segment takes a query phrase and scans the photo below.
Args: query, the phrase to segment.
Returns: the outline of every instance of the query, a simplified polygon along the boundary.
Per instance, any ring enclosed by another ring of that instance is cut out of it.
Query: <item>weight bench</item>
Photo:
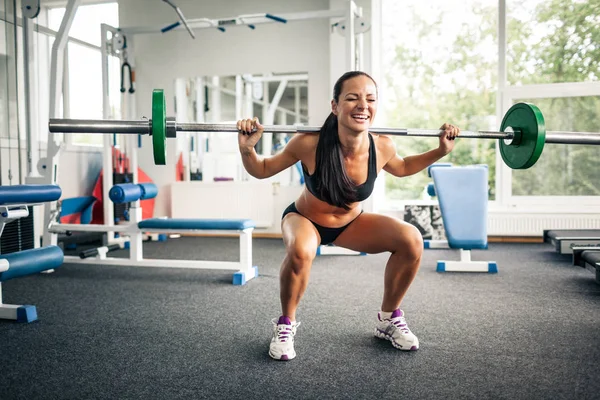
[[[7,319],[19,322],[31,322],[37,320],[37,314],[36,307],[32,305],[14,305],[2,303],[1,288],[2,282],[12,279],[58,268],[63,264],[63,251],[57,246],[48,246],[43,248],[29,249],[18,252],[0,255],[0,319]],[[58,200],[62,194],[60,187],[53,185],[15,185],[13,186],[0,186],[0,235],[5,225],[15,220],[30,215],[28,206]]]
[[[252,233],[255,226],[254,220],[246,219],[185,219],[153,218],[141,221],[141,209],[138,205],[138,200],[152,198],[158,193],[154,184],[145,183],[141,184],[121,184],[113,186],[109,192],[109,196],[114,203],[132,202],[130,210],[131,223],[123,225],[73,225],[57,224],[51,225],[51,232],[57,232],[71,230],[75,231],[118,232],[130,238],[126,243],[120,237],[121,246],[117,247],[112,243],[85,253],[84,257],[78,256],[65,256],[65,262],[85,264],[119,265],[142,267],[160,267],[204,269],[237,270],[233,275],[232,284],[237,285],[243,285],[248,281],[258,276],[258,268],[252,265]],[[148,259],[143,257],[143,236],[145,232],[164,234],[174,233],[185,234],[209,233],[218,234],[236,234],[239,238],[239,261],[232,262],[220,261],[159,259]],[[129,258],[107,257],[107,253],[118,248],[129,248]]]
[[[450,248],[447,240],[437,239],[424,239],[424,249],[433,249]],[[431,171],[433,168],[444,167],[451,167],[454,165],[451,163],[435,163],[426,168],[428,177],[432,178]],[[432,198],[437,197],[435,190],[435,186],[433,182],[430,182],[426,187],[427,194]],[[433,214],[432,216],[432,223],[433,221]]]
[[[234,233],[239,235],[239,246],[240,258],[239,262],[195,261],[191,261],[191,265],[196,265],[200,268],[221,269],[240,269],[233,276],[233,285],[243,285],[249,280],[258,276],[258,271],[257,266],[252,266],[252,233],[255,226],[254,220],[246,219],[166,219],[154,218],[142,221],[138,223],[139,230],[160,233],[198,233],[209,232],[218,234],[227,233]],[[177,260],[174,264],[178,265],[182,261]]]
[[[449,248],[460,250],[460,261],[445,261],[441,260],[437,262],[437,272],[444,272],[454,271],[459,272],[482,272],[497,273],[497,263],[493,261],[471,261],[471,249],[487,249],[488,168],[484,165],[477,166],[432,168],[431,173],[438,199]]]

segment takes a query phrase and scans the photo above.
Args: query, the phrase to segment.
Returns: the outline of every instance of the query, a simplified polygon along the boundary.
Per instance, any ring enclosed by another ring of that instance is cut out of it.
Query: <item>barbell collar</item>
[[[167,117],[166,120],[166,137],[171,138],[175,138],[177,134],[178,126],[175,117]]]

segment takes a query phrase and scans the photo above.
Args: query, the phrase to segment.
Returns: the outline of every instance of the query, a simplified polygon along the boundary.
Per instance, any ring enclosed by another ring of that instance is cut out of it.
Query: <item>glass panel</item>
[[[496,121],[497,63],[497,21],[498,17],[497,0],[442,1],[442,0],[383,1],[383,62],[385,78],[381,85],[382,101],[379,106],[380,115],[373,125],[414,128],[439,128],[445,121],[455,124],[464,130],[498,130],[500,121]],[[495,140],[465,140],[458,140],[454,151],[440,162],[451,162],[458,165],[487,164],[489,168],[490,198],[495,199]],[[386,175],[386,202],[424,198],[426,186],[431,180],[425,171],[402,179]],[[395,138],[399,156],[405,156],[424,152],[437,146],[437,139],[411,138]]]
[[[507,0],[507,72],[509,85],[568,82],[597,81],[600,76],[600,47],[597,39],[600,35],[600,6],[598,0]]]
[[[69,118],[80,119],[103,119],[102,105],[101,54],[99,51],[73,43],[68,43],[69,75],[69,101],[70,105]],[[72,143],[77,144],[102,144],[102,135],[82,134],[72,134]]]
[[[512,196],[600,196],[600,146],[553,144],[546,144],[539,160],[534,166],[526,170],[512,170]],[[514,101],[516,102],[525,101],[537,105],[543,113],[547,131],[560,131],[597,132],[600,118],[600,97],[572,97],[568,98],[551,98]]]
[[[225,124],[236,124],[236,119],[258,117],[263,125],[277,125],[306,124],[308,120],[308,74],[304,72],[288,72],[290,73],[257,75],[246,74],[235,76],[208,76],[189,78],[179,78],[175,80],[176,114],[177,122],[195,122]],[[211,181],[217,178],[246,179],[247,175],[240,163],[237,132],[219,132],[215,133],[195,132],[188,135],[178,135],[178,147],[185,155],[184,159],[189,161],[190,179]],[[266,132],[255,147],[259,154],[275,154],[283,148],[290,137],[285,134],[272,134]],[[291,168],[272,179],[285,184],[297,184],[301,178],[296,169]]]
[[[24,149],[24,140],[23,131],[19,132],[21,122],[19,118],[18,100],[22,100],[22,92],[18,92],[17,80],[22,80],[22,73],[23,67],[21,49],[17,49],[16,45],[21,42],[19,27],[15,33],[14,16],[14,3],[5,1],[2,7],[6,21],[0,21],[0,150],[0,185],[22,184],[23,174],[23,164],[21,154],[18,149]],[[22,142],[17,141],[20,133]]]
[[[69,36],[100,46],[101,38],[100,24],[104,23],[115,27],[119,27],[118,12],[118,2],[113,3],[109,3],[90,5],[83,5],[78,7],[76,14],[69,32]],[[53,30],[58,31],[65,12],[65,8],[54,8],[49,10],[48,17],[48,27]]]
[[[71,118],[94,119],[103,119],[102,105],[103,99],[102,86],[101,55],[100,51],[70,42],[68,46],[69,72],[69,91],[70,109],[67,115]],[[102,4],[79,6],[71,28],[69,32],[69,36],[100,46],[101,38],[100,24],[104,23],[114,26],[118,26],[118,4],[116,2]],[[109,57],[109,77],[111,118],[121,119],[120,106],[120,61],[114,57]],[[71,143],[78,145],[103,145],[102,135],[82,134],[71,134]],[[64,8],[49,9],[48,17],[50,29],[58,30],[65,12]]]
[[[0,139],[8,137],[9,129],[9,71],[14,71],[14,65],[11,65],[11,59],[7,54],[7,47],[8,45],[6,29],[13,26],[12,24],[8,24],[3,21],[0,21]]]

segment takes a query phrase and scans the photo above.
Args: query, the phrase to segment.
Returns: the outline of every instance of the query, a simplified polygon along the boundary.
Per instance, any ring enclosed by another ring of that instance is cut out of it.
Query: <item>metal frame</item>
[[[102,159],[103,171],[102,188],[103,208],[104,224],[108,226],[114,225],[114,213],[113,204],[109,199],[109,193],[110,189],[113,185],[113,179],[112,174],[113,168],[112,159],[112,135],[105,135],[103,138],[103,150]],[[119,30],[106,24],[101,24],[101,60],[103,104],[103,119],[111,119],[110,108],[109,81],[109,57],[114,54],[109,54],[108,42],[107,38],[109,33],[114,36]],[[135,153],[130,161],[131,169],[134,171],[133,182],[137,184],[137,152],[132,152]],[[107,232],[106,244],[110,244],[114,242],[114,232]],[[135,201],[134,207],[139,207],[139,201]]]
[[[66,7],[64,16],[59,29],[55,37],[51,55],[50,85],[49,114],[51,118],[57,117],[63,88],[64,54],[68,38],[68,34],[81,0],[69,0]],[[53,184],[57,182],[58,165],[61,147],[61,144],[57,142],[56,138],[50,135],[47,142],[47,153],[45,158],[38,161],[37,168],[42,177],[28,177],[27,183],[32,184],[36,183],[49,184]],[[57,202],[46,202],[44,206],[43,220],[44,224],[48,223],[56,214]],[[46,228],[43,232],[42,245],[44,247],[57,244],[57,235],[50,233]]]
[[[215,29],[241,25],[250,26],[273,23],[279,23],[283,22],[268,17],[264,12],[259,14],[252,14],[216,19],[203,18],[187,19],[189,28],[198,29]],[[277,14],[277,17],[286,21],[285,22],[317,19],[340,18],[348,17],[347,10],[342,9],[340,10],[325,10],[295,13],[291,13]],[[161,28],[142,26],[138,27],[129,27],[121,29],[124,34],[162,34]],[[171,30],[186,30],[187,26],[179,25]],[[355,4],[351,0],[349,3]]]

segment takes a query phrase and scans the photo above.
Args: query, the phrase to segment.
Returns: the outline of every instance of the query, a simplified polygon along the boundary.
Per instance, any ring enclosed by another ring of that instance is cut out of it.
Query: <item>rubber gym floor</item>
[[[324,256],[315,258],[308,288],[297,315],[300,325],[296,337],[297,358],[288,362],[270,360],[267,352],[272,330],[271,319],[279,315],[278,272],[285,251],[280,239],[254,239],[254,260],[260,275],[243,287],[231,285],[231,271],[122,267],[65,264],[51,274],[40,274],[7,281],[2,286],[5,304],[36,304],[39,320],[30,324],[0,321],[0,399],[455,399],[600,399],[600,288],[590,271],[571,265],[571,257],[558,255],[548,244],[491,243],[487,251],[473,251],[473,260],[496,260],[499,274],[436,273],[437,259],[459,259],[456,251],[426,249],[419,272],[402,305],[410,327],[422,344],[417,352],[402,352],[372,335],[381,300],[386,254],[362,256]],[[143,244],[146,257],[234,260],[238,257],[237,239],[187,237]]]

